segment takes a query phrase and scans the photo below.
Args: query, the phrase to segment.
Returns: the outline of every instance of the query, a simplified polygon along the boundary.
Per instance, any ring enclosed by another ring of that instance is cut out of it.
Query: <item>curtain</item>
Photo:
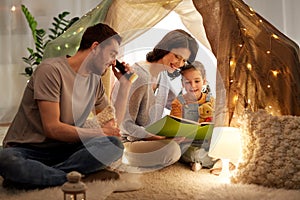
[[[20,8],[14,5],[20,4],[21,1],[2,0],[0,7],[1,10],[0,15],[0,35],[1,33],[0,42],[1,46],[0,61],[0,82],[1,80],[0,87],[1,96],[0,101],[0,124],[12,122],[11,121],[14,115],[18,108],[20,99],[24,89],[24,85],[26,85],[27,78],[20,74],[24,71],[24,66],[22,62],[21,55],[25,55],[26,46],[30,46],[30,42],[26,28]]]
[[[9,123],[12,121],[17,110],[23,94],[24,89],[29,78],[23,75],[22,74],[27,64],[23,62],[22,57],[28,56],[27,47],[33,48],[33,40],[27,23],[21,9],[21,4],[24,4],[31,12],[38,22],[38,28],[44,28],[46,31],[50,25],[54,16],[56,16],[63,11],[69,11],[71,16],[81,16],[86,13],[91,8],[95,7],[99,2],[99,0],[89,0],[88,2],[84,0],[78,0],[74,2],[73,0],[66,0],[62,1],[56,0],[51,1],[45,0],[34,1],[28,0],[0,0],[0,42],[1,46],[0,53],[0,95],[1,93],[0,102],[0,125]]]

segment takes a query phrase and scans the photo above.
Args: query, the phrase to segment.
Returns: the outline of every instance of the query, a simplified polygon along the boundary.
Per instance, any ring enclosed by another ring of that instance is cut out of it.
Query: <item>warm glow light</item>
[[[258,21],[262,23],[263,22],[261,19]]]
[[[235,60],[231,59],[233,60],[230,60],[230,67],[232,67],[232,68],[236,66],[236,64]]]
[[[272,52],[268,50],[268,51],[265,52],[268,54],[270,54]]]
[[[274,77],[278,77],[277,76],[279,73],[279,71],[275,70],[271,70],[272,73]]]
[[[243,47],[243,45],[241,44],[237,45],[240,47]]]
[[[236,101],[237,103],[238,97],[236,94],[233,98],[233,102],[235,105]]]
[[[229,159],[225,159],[223,158],[221,159],[222,163],[222,169],[219,175],[220,179],[221,177],[221,182],[229,184],[230,182],[230,178],[231,174],[229,169],[229,165],[230,161]]]
[[[279,39],[279,37],[277,35],[273,34],[272,33],[272,37],[275,39]]]
[[[82,27],[80,27],[77,32],[79,33],[80,32],[84,30],[84,28]]]
[[[16,7],[14,6],[12,6],[11,9],[12,12],[16,11]]]
[[[271,88],[271,86],[269,85],[267,85],[267,88]]]
[[[229,182],[230,173],[229,170],[229,161],[231,161],[236,164],[241,157],[242,153],[241,134],[239,129],[238,128],[230,127],[215,127],[212,134],[211,143],[208,155],[213,158],[218,158],[222,160],[222,170],[220,174],[220,176]]]
[[[247,65],[247,68],[251,71],[252,70],[252,66],[249,62]]]

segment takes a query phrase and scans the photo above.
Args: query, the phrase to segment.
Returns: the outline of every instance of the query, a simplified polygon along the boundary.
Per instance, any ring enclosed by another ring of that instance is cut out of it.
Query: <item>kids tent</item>
[[[173,10],[180,15],[182,22],[193,35],[205,46],[212,51],[217,59],[216,90],[215,126],[231,126],[235,124],[238,117],[246,110],[256,111],[261,108],[274,115],[300,115],[300,77],[299,46],[283,34],[241,0],[174,0],[170,1],[162,0],[103,0],[99,5],[84,16],[59,37],[48,44],[44,54],[44,58],[75,53],[83,33],[88,26],[101,22],[108,24],[123,36],[123,45],[136,38],[155,25]]]

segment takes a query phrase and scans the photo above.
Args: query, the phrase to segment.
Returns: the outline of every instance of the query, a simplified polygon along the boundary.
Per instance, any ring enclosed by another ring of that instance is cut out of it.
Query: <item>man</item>
[[[3,141],[4,149],[0,151],[0,174],[4,179],[3,185],[14,185],[19,188],[30,189],[61,185],[66,181],[66,173],[73,171],[77,171],[85,175],[104,169],[113,162],[121,158],[123,151],[123,145],[119,138],[119,130],[114,119],[107,122],[99,128],[83,128],[84,123],[92,111],[95,115],[109,106],[102,82],[100,78],[110,66],[115,66],[116,58],[122,38],[109,26],[100,23],[86,29],[84,33],[77,53],[73,56],[45,59],[35,71],[26,87],[20,107]],[[131,83],[119,72],[112,68],[121,85],[118,95],[118,99],[127,99]],[[124,115],[125,101],[116,101],[115,106],[120,109],[116,111],[116,122],[121,122]],[[130,70],[129,66],[125,65],[126,71]]]

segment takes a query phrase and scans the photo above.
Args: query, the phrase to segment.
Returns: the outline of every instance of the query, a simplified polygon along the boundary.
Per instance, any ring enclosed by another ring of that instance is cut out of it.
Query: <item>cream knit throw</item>
[[[109,105],[108,106],[95,116],[88,118],[83,126],[85,128],[99,128],[105,124],[107,122],[113,119],[115,119],[115,110],[113,106]]]

